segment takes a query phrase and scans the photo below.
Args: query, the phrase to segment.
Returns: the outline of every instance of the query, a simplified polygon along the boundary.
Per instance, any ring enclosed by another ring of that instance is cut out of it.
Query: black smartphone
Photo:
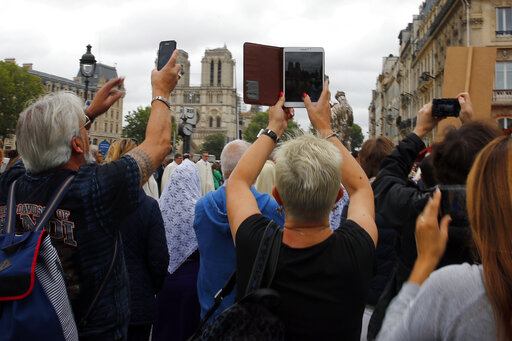
[[[447,117],[449,116],[454,117],[458,117],[461,109],[460,104],[457,98],[433,98],[432,117]]]
[[[466,206],[466,187],[463,185],[439,185],[438,187],[441,192],[441,201],[439,211],[439,218],[441,218],[445,215],[450,215],[452,219],[452,223],[459,226],[467,226],[463,224],[468,224],[468,216]]]
[[[158,53],[157,70],[160,70],[166,65],[175,49],[176,49],[176,41],[172,40],[168,40],[170,41],[161,41],[159,47]]]

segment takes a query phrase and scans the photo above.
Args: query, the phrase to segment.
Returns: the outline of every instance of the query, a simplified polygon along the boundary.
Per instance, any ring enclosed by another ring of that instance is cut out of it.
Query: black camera
[[[432,117],[447,117],[449,116],[454,117],[458,117],[461,109],[460,104],[457,98],[433,98]]]

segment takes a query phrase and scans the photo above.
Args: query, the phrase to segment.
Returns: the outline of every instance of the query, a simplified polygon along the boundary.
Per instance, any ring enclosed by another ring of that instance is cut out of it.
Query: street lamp
[[[80,60],[80,71],[81,75],[85,78],[85,101],[87,101],[89,78],[92,77],[95,71],[96,65],[96,61],[94,56],[91,52],[91,50],[92,46],[90,44],[86,46],[87,50],[85,54],[83,54],[81,59]]]

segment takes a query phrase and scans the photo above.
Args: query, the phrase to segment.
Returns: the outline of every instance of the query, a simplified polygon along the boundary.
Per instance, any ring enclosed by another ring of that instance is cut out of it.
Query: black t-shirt
[[[369,234],[354,222],[349,220],[345,222],[326,240],[310,247],[298,249],[282,244],[280,251],[277,269],[271,287],[280,292],[281,298],[277,313],[285,324],[287,340],[360,340],[361,322],[373,272],[375,246]],[[246,286],[263,232],[268,223],[268,219],[258,214],[247,218],[240,226],[236,235],[237,267],[237,287],[242,288]]]

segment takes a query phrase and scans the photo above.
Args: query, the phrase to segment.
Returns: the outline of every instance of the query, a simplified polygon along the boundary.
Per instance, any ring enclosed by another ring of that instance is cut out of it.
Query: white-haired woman
[[[282,298],[276,312],[284,323],[286,339],[332,339],[359,340],[362,316],[372,274],[377,233],[374,217],[373,193],[365,173],[335,135],[330,125],[329,91],[327,82],[317,104],[313,106],[309,97],[304,93],[304,100],[311,123],[322,137],[304,136],[285,142],[276,152],[276,184],[273,195],[286,212],[283,238],[276,273],[270,287],[277,290]],[[268,220],[261,215],[250,188],[277,142],[268,131],[260,136],[244,155],[231,176],[226,188],[228,216],[233,237],[237,247],[237,297],[240,298],[245,287],[260,240]],[[334,233],[329,227],[329,213],[342,194],[341,181],[351,196],[347,219]],[[288,113],[283,110],[284,98],[282,94],[276,105],[270,108],[268,129],[280,137],[286,129]]]

